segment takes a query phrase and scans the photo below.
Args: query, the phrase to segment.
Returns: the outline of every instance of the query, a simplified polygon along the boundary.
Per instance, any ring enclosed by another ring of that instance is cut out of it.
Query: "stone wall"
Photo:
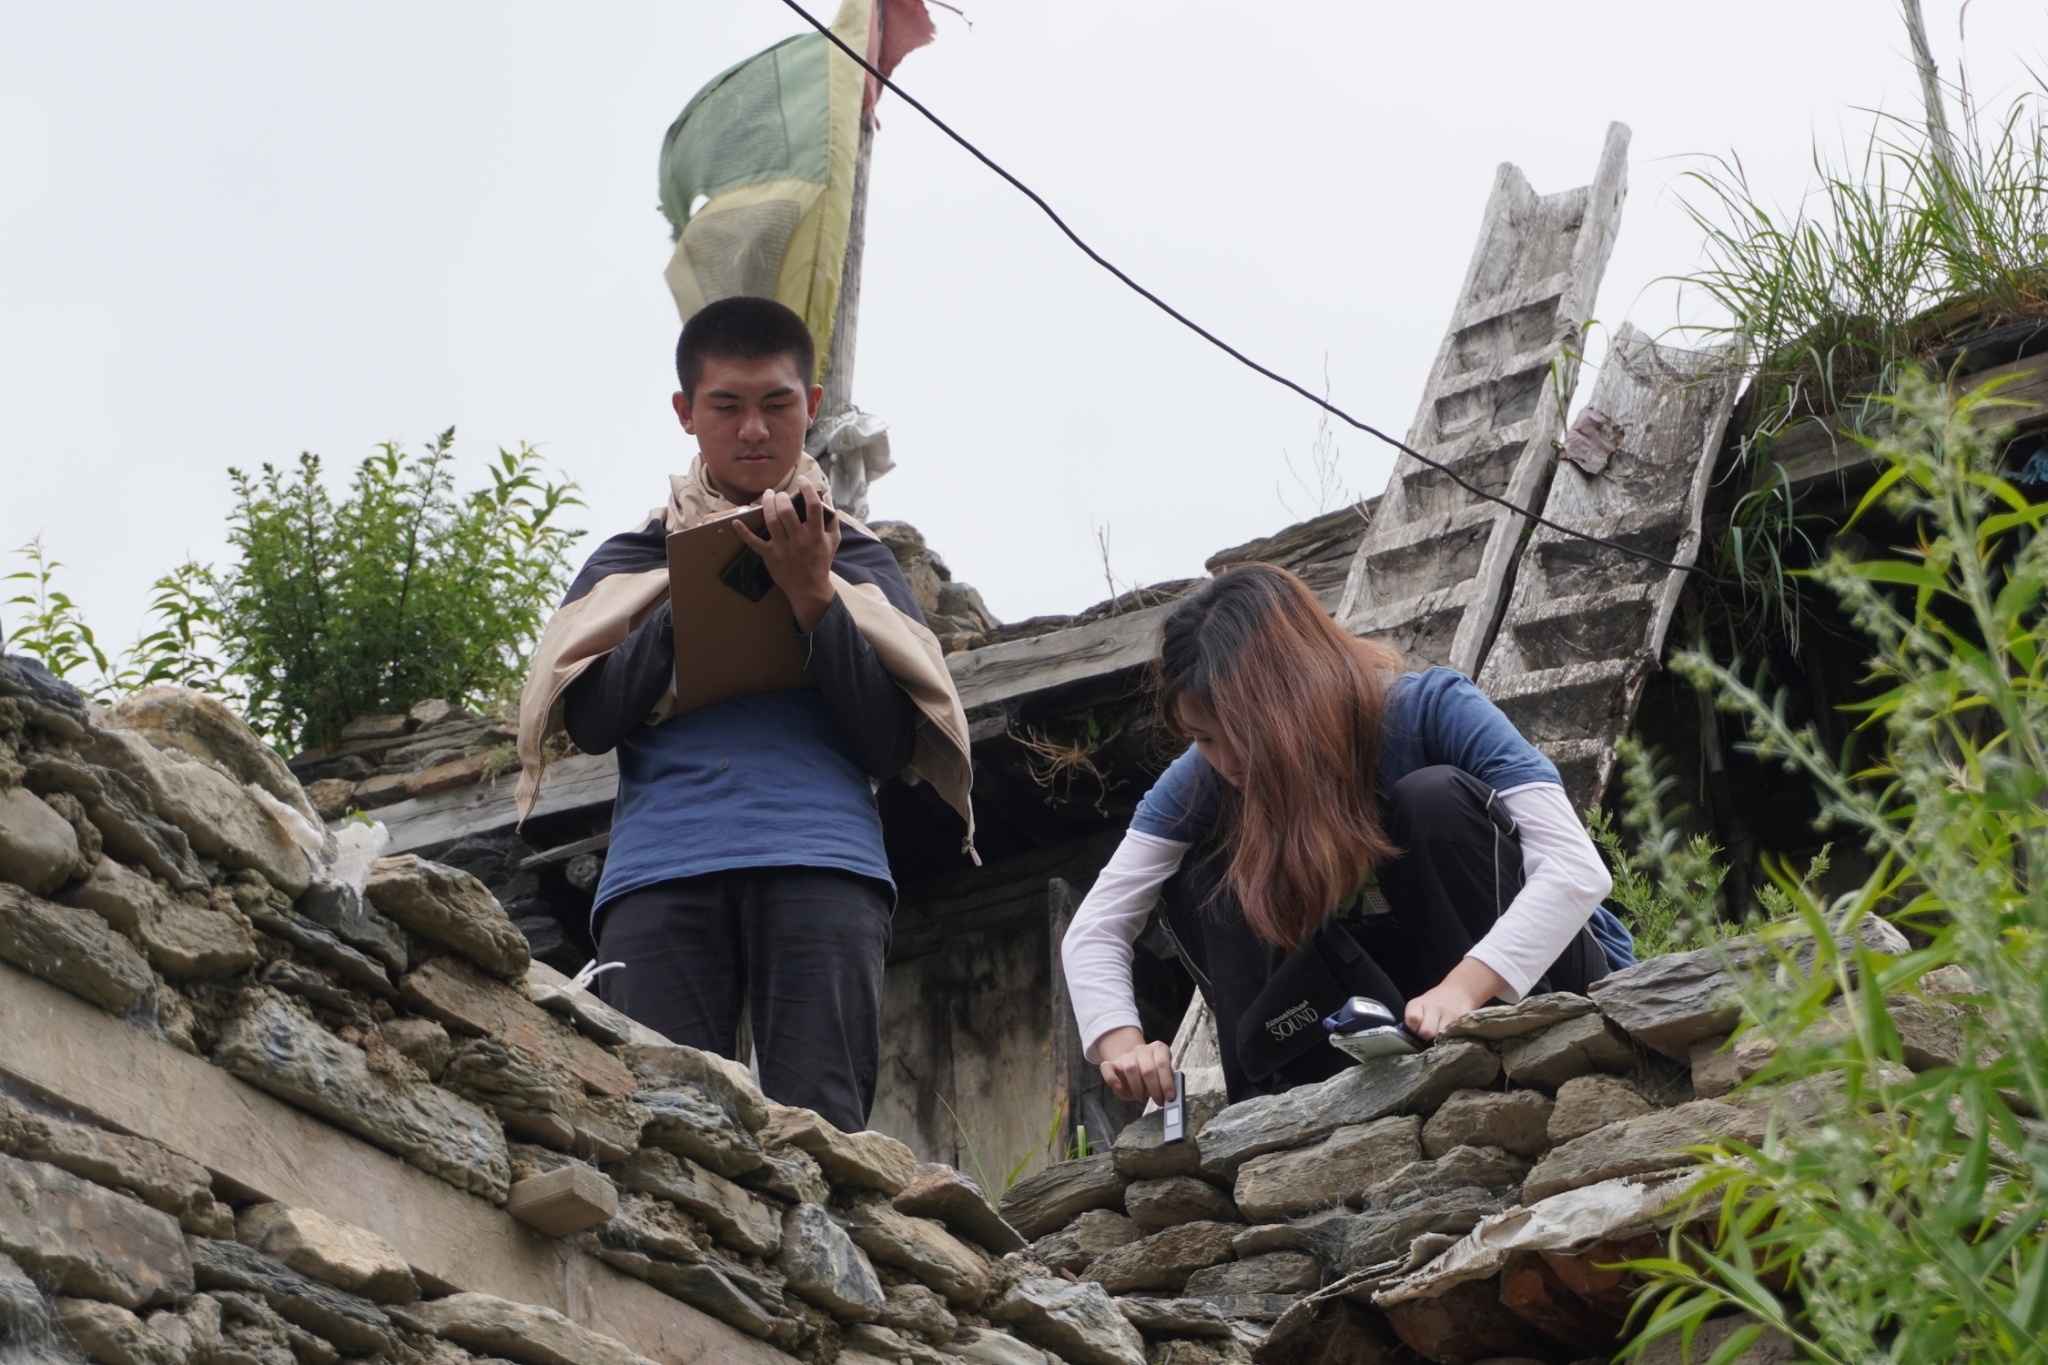
[[[641,1361],[1049,1361],[1027,1338],[1055,1333],[1057,1317],[1016,1294],[1021,1242],[968,1180],[879,1133],[842,1134],[811,1112],[772,1104],[735,1063],[667,1043],[530,960],[527,943],[486,888],[469,874],[415,857],[379,858],[377,826],[321,827],[297,783],[239,721],[202,697],[160,689],[99,715],[30,661],[0,660],[0,1187],[0,1325],[13,1358],[132,1365],[331,1365],[343,1358],[450,1365],[483,1358],[547,1365]],[[1119,1360],[1141,1359],[1138,1334],[1116,1319]]]
[[[1156,1112],[1128,1126],[1106,1152],[1046,1167],[989,1202],[971,1179],[878,1132],[841,1133],[812,1113],[770,1103],[737,1064],[665,1042],[541,965],[489,889],[465,872],[411,856],[378,858],[379,828],[361,821],[325,831],[291,774],[232,716],[203,697],[158,689],[100,715],[29,661],[0,657],[0,1361],[95,1361],[102,1365],[335,1365],[345,1357],[408,1365],[748,1362],[1154,1365],[1580,1362],[1612,1354],[1635,1284],[1611,1263],[1662,1248],[1690,1176],[1682,1149],[1714,1133],[1757,1139],[1777,1098],[1735,1090],[1769,1050],[1763,1039],[1725,1045],[1736,1018],[1721,951],[1660,958],[1598,982],[1590,998],[1553,994],[1467,1016],[1426,1054],[1368,1062],[1320,1085],[1228,1106],[1216,1095],[1192,1097],[1188,1140],[1165,1144]],[[1899,1017],[1914,1067],[1951,1063],[1958,1043],[1937,981]],[[1784,1359],[1783,1343],[1763,1343],[1745,1361]]]

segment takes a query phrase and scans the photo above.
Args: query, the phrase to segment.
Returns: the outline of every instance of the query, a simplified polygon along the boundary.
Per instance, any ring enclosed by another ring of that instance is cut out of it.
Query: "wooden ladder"
[[[1451,322],[1435,361],[1406,444],[1455,470],[1468,481],[1526,508],[1540,501],[1574,383],[1581,342],[1616,233],[1626,189],[1627,126],[1612,123],[1593,184],[1541,197],[1513,164],[1501,165]],[[1443,664],[1476,676],[1498,621],[1506,585],[1527,524],[1520,515],[1459,488],[1441,473],[1403,454],[1351,563],[1336,617],[1351,633],[1381,637],[1405,650],[1417,664]]]
[[[1646,679],[1660,661],[1664,637],[1688,575],[1539,526],[1521,558],[1502,625],[1477,681],[1527,737],[1557,763],[1575,808],[1600,800],[1614,765],[1616,743],[1627,731]],[[1550,521],[1686,566],[1695,562],[1699,551],[1703,503],[1739,382],[1726,347],[1698,353],[1657,345],[1630,324],[1616,333],[1586,409],[1575,423],[1542,510]],[[1572,462],[1582,448],[1593,473]]]

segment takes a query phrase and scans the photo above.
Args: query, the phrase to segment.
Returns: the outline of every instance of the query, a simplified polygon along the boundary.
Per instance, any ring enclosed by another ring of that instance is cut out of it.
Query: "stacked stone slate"
[[[503,716],[476,716],[449,701],[423,700],[402,713],[361,717],[344,726],[335,744],[299,753],[288,761],[292,771],[305,785],[307,798],[324,819],[338,820],[353,810],[370,811],[412,798],[429,796],[494,779],[516,769],[516,720]]]
[[[377,858],[370,825],[325,830],[290,770],[229,712],[194,693],[157,688],[101,714],[31,661],[0,656],[0,958],[563,1240],[570,1246],[803,1361],[1053,1362],[1028,1336],[1060,1338],[1059,1318],[1017,1288],[1020,1238],[960,1172],[918,1164],[904,1144],[876,1132],[842,1133],[813,1113],[769,1103],[738,1064],[663,1041],[530,961],[526,941],[475,877],[413,856]],[[243,1200],[197,1163],[152,1141],[83,1123],[0,1085],[0,1359],[92,1360],[105,1365],[322,1365],[357,1357],[413,1365],[508,1359],[528,1365],[632,1365],[641,1358],[623,1344],[549,1309],[474,1293],[432,1294],[387,1241],[310,1209]]]
[[[1153,1360],[1195,1365],[1235,1362],[1604,1362],[1618,1349],[1636,1279],[1609,1267],[1629,1257],[1662,1254],[1692,1174],[1686,1148],[1715,1136],[1761,1142],[1772,1105],[1798,1104],[1798,1095],[1731,1094],[1769,1049],[1757,1038],[1726,1045],[1739,1016],[1726,966],[1751,950],[1739,941],[1731,948],[1665,956],[1608,977],[1587,997],[1553,993],[1467,1015],[1425,1054],[1367,1062],[1322,1084],[1225,1107],[1219,1095],[1190,1097],[1186,1140],[1165,1144],[1157,1111],[1126,1128],[1106,1152],[1052,1166],[1010,1188],[1000,1206],[1038,1264],[1012,1292],[1063,1307],[1078,1333],[1084,1319],[1101,1335],[1087,1348],[1035,1336],[1079,1361],[1135,1359],[1109,1346],[1107,1306],[1140,1332]],[[1940,988],[1963,994],[1969,983],[1925,981],[1926,1000],[1894,1001],[1913,1069],[1955,1064],[1962,1042]],[[1794,1358],[1788,1341],[1767,1338],[1740,1358],[1747,1365]],[[1902,953],[1906,943],[1881,923],[1865,932],[1868,947]],[[1677,1362],[1676,1342],[1660,1343],[1641,1359]],[[1738,1324],[1715,1323],[1698,1360]]]
[[[1468,1015],[1426,1053],[1359,1065],[1322,1084],[1236,1104],[1193,1096],[1186,1140],[1165,1144],[1157,1112],[1137,1120],[1100,1154],[1055,1165],[1011,1187],[995,1209],[970,1179],[877,1132],[842,1133],[811,1112],[771,1104],[738,1064],[660,1040],[530,959],[527,941],[474,876],[412,856],[377,858],[373,826],[323,827],[291,771],[218,703],[172,688],[142,693],[101,715],[30,661],[0,656],[0,958],[414,1167],[670,1297],[805,1362],[1025,1365],[1585,1361],[1613,1352],[1635,1282],[1608,1265],[1663,1248],[1695,1143],[1714,1135],[1760,1139],[1770,1098],[1735,1089],[1768,1055],[1767,1039],[1726,1041],[1739,1019],[1724,967],[1744,945],[1656,959],[1598,982],[1589,998],[1552,994]],[[79,1122],[0,1085],[0,1360],[90,1359],[102,1365],[332,1365],[345,1357],[433,1365],[509,1359],[524,1365],[637,1365],[629,1346],[550,1309],[423,1281],[389,1243],[316,1210],[262,1201],[159,1143]],[[1948,994],[1971,986],[1931,979],[1896,1014],[1915,1070],[1954,1063],[1961,1044]]]

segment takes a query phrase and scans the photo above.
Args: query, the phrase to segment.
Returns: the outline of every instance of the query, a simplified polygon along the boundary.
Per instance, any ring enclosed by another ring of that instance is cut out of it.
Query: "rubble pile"
[[[380,858],[382,827],[355,821],[327,829],[289,769],[219,704],[180,689],[153,689],[101,714],[29,660],[0,656],[0,959],[332,1126],[597,1262],[790,1357],[821,1365],[1222,1365],[1226,1362],[1584,1361],[1612,1353],[1634,1284],[1611,1263],[1663,1247],[1673,1202],[1690,1182],[1683,1147],[1713,1134],[1759,1139],[1768,1112],[1736,1087],[1767,1049],[1722,1046],[1737,1021],[1719,953],[1659,958],[1599,982],[1590,998],[1553,994],[1467,1016],[1427,1053],[1366,1063],[1320,1085],[1226,1106],[1219,1095],[1190,1097],[1187,1140],[1163,1143],[1161,1115],[1141,1117],[1101,1153],[1049,1167],[989,1201],[970,1179],[877,1132],[850,1133],[764,1098],[743,1066],[660,1039],[539,963],[494,896],[470,874],[410,855]],[[0,1356],[120,1365],[462,1365],[471,1360],[632,1365],[644,1358],[593,1321],[432,1281],[381,1237],[320,1210],[259,1199],[160,1142],[94,1125],[0,1081]],[[1939,998],[1901,1016],[1914,1065],[1951,1062],[1959,1040]]]

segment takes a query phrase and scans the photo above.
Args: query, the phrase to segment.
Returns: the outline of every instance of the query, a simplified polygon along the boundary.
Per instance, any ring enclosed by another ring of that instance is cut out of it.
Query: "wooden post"
[[[857,344],[866,211],[875,127],[873,108],[864,106],[860,116],[848,238],[835,316],[821,380],[823,394],[819,411],[820,419],[841,414],[852,406],[852,387]],[[868,517],[866,466],[846,464],[827,456],[823,461],[830,478],[833,503],[861,521]],[[878,1],[875,22],[878,37],[886,15],[886,6]]]
[[[1080,901],[1076,889],[1064,879],[1055,877],[1048,881],[1048,918],[1052,991],[1050,1030],[1055,1109],[1062,1115],[1059,1134],[1060,1155],[1072,1149],[1075,1124],[1080,1120],[1087,1075],[1092,1069],[1084,1056],[1063,965],[1062,942]]]

